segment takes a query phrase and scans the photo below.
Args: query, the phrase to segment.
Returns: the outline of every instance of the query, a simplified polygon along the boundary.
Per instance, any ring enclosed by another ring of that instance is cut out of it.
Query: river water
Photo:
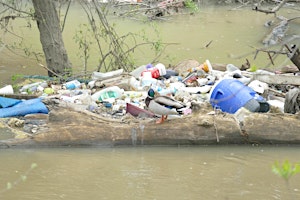
[[[192,200],[196,199],[217,200],[279,200],[300,199],[300,174],[290,178],[288,184],[281,178],[272,173],[272,166],[275,161],[281,162],[288,160],[292,163],[299,162],[299,148],[295,147],[247,146],[199,146],[197,147],[139,147],[117,148],[67,148],[45,149],[16,149],[0,150],[0,161],[0,198],[7,200],[47,200],[60,199],[77,200],[122,199],[127,200],[152,199],[163,200],[167,199],[178,200]],[[35,168],[31,168],[31,164],[37,164]],[[6,189],[9,184],[11,189]]]
[[[174,66],[183,60],[194,59],[201,63],[208,59],[211,63],[232,64],[240,66],[248,59],[252,66],[260,68],[269,67],[270,62],[266,54],[260,52],[255,58],[255,49],[263,47],[262,41],[266,35],[270,32],[270,29],[265,27],[264,23],[271,20],[275,20],[273,16],[253,11],[248,7],[241,9],[233,9],[235,6],[229,7],[201,6],[198,14],[192,15],[177,15],[170,17],[166,16],[163,20],[152,22],[148,22],[117,17],[116,16],[108,17],[111,24],[115,24],[115,28],[119,36],[125,35],[129,33],[133,33],[142,36],[146,32],[146,39],[153,41],[160,41],[163,43],[168,44],[163,54],[158,60],[167,66],[170,64]],[[16,74],[35,75],[46,75],[46,71],[37,62],[33,53],[42,53],[42,49],[39,41],[39,35],[35,23],[29,24],[32,28],[28,29],[27,21],[15,19],[13,25],[13,30],[18,37],[1,33],[1,40],[7,44],[15,44],[16,48],[12,51],[0,45],[0,86],[11,82],[12,76]],[[75,72],[83,70],[83,59],[79,57],[82,54],[77,43],[75,43],[74,37],[79,30],[85,31],[80,25],[88,23],[86,16],[82,9],[79,5],[73,4],[68,15],[63,33],[64,43]],[[133,55],[135,64],[137,66],[150,63],[154,57],[153,51],[150,46],[141,46],[141,48],[136,49]],[[87,70],[92,71],[96,70],[99,63],[99,53],[95,44],[90,44],[90,49]],[[297,34],[300,31],[299,20],[290,21],[290,28],[287,35]],[[274,62],[276,67],[287,65],[292,63],[283,55],[277,57]],[[295,16],[297,12],[290,9],[286,9],[278,14],[283,15],[288,18]],[[31,53],[30,56],[23,54],[25,53],[17,48],[26,49]],[[132,47],[133,45],[128,38],[128,44]],[[140,36],[135,38],[141,42],[146,42],[139,40]],[[17,45],[22,41],[21,46]],[[23,41],[19,37],[26,39]]]
[[[275,200],[300,199],[300,174],[296,175],[289,180],[288,184],[281,178],[272,173],[272,165],[276,161],[282,162],[288,160],[292,163],[300,162],[298,146],[200,146],[196,147],[137,147],[115,148],[102,148],[4,149],[0,151],[0,199],[7,200],[41,200],[66,199],[70,200],[129,199],[173,200],[194,199],[217,200]],[[232,63],[238,65],[244,62],[246,57],[254,65],[261,67],[267,66],[268,62],[265,55],[261,54],[254,61],[253,47],[262,47],[261,41],[268,30],[262,24],[272,16],[254,12],[249,8],[243,11],[226,8],[206,7],[200,9],[200,13],[193,16],[187,15],[169,18],[165,21],[155,23],[163,42],[179,44],[169,46],[161,60],[164,64],[174,64],[186,59],[195,59],[201,62],[208,58],[212,63]],[[0,50],[0,87],[11,81],[11,76],[15,74],[47,74],[34,60],[14,54],[5,49]],[[74,67],[80,68],[82,63],[77,54],[78,47],[73,40],[74,33],[78,24],[85,21],[83,12],[75,5],[71,9],[64,35],[66,47]],[[150,25],[139,21],[111,18],[117,25],[117,30],[124,34],[128,32],[138,32],[143,29],[148,32],[150,37],[156,38]],[[40,50],[38,34],[35,30],[28,31],[20,25],[13,28],[31,41],[33,48]],[[147,48],[136,52],[136,65],[146,64],[151,61],[151,51]],[[89,62],[89,70],[94,70],[97,65],[97,55],[93,54]],[[282,57],[276,61],[278,66],[291,64],[286,58]],[[12,42],[13,38],[6,36],[1,38],[7,42]],[[211,41],[209,48],[202,48]],[[31,168],[34,163],[37,167]]]

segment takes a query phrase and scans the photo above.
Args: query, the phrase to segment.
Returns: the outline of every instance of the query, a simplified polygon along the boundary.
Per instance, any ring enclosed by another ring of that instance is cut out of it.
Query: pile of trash
[[[11,85],[0,88],[0,117],[26,116],[26,114],[39,113],[48,113],[49,109],[49,101],[76,107],[78,109],[86,110],[104,116],[116,118],[120,118],[129,113],[136,117],[154,117],[157,115],[148,111],[145,102],[149,89],[152,88],[156,93],[156,95],[165,95],[170,96],[186,105],[190,112],[185,112],[186,115],[190,114],[203,105],[209,103],[213,109],[217,109],[227,113],[236,114],[240,109],[245,109],[251,112],[270,112],[271,108],[276,108],[279,112],[286,113],[297,113],[300,109],[300,102],[299,77],[292,75],[293,76],[280,75],[264,70],[258,70],[254,72],[244,71],[231,64],[227,65],[224,71],[213,69],[209,60],[205,60],[202,64],[186,69],[167,69],[163,63],[142,65],[129,73],[126,73],[121,69],[105,73],[97,72],[93,72],[89,81],[85,82],[76,79],[60,84],[52,84],[48,81],[42,81],[36,82],[22,86],[17,93],[23,95],[36,94],[39,100],[19,100],[8,98],[15,93]],[[296,83],[292,81],[292,87],[286,94],[276,88],[280,84],[287,85],[291,77],[296,77]],[[284,82],[275,82],[282,79]],[[279,78],[277,81],[277,76],[284,76]]]

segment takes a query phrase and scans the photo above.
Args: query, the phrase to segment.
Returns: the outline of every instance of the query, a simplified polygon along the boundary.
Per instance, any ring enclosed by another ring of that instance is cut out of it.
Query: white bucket
[[[165,65],[161,64],[163,63],[159,63],[156,65],[155,66],[159,71],[160,76],[166,75],[166,70]]]
[[[0,88],[0,94],[14,94],[14,93],[12,85],[8,85],[2,88]]]

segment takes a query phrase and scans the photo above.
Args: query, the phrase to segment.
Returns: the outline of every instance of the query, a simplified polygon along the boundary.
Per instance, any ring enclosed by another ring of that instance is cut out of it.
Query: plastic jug
[[[92,99],[95,101],[99,100],[101,102],[106,100],[107,99],[111,99],[111,98],[115,99],[121,97],[123,95],[124,91],[124,89],[121,89],[117,86],[111,86],[113,87],[109,87],[101,90],[97,92],[92,95]]]

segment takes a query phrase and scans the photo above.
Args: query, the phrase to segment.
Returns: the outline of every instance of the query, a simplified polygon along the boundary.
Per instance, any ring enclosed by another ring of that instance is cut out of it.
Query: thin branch
[[[70,6],[71,2],[71,0],[69,0],[65,15],[64,16],[63,25],[62,23],[62,28],[61,32],[63,32],[65,26],[66,20]]]
[[[261,9],[257,7],[259,6],[255,6],[253,9],[253,10],[261,12],[268,14],[276,14],[277,11],[282,7],[283,7],[283,5],[289,0],[282,0],[279,5],[275,7],[271,10]]]
[[[0,23],[1,28],[5,29],[5,32],[7,32],[14,36],[15,36],[23,40],[24,38],[8,30],[4,25]],[[0,19],[0,21],[1,21],[1,20]]]
[[[8,4],[1,2],[0,3],[1,4],[6,7],[8,7],[8,8],[18,12],[21,13],[28,15],[32,17],[33,17],[32,13],[27,12],[19,9],[17,9]]]

